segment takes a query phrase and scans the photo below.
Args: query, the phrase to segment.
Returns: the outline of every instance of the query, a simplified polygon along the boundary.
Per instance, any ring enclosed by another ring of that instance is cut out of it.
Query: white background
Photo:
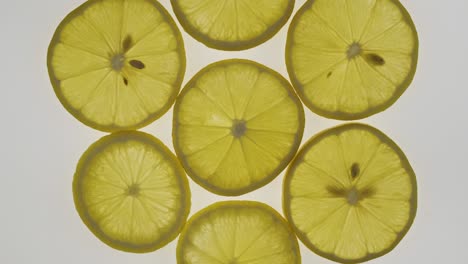
[[[110,248],[94,237],[81,221],[74,207],[71,188],[72,178],[77,161],[88,146],[105,134],[83,125],[72,117],[58,101],[49,82],[46,65],[47,47],[56,27],[65,15],[81,4],[83,0],[34,0],[10,1],[2,0],[0,10],[1,47],[0,80],[0,120],[1,124],[0,151],[1,172],[0,191],[0,263],[70,264],[87,263],[175,264],[175,241],[154,253],[142,254],[124,253]],[[434,0],[402,0],[415,22],[420,38],[420,57],[416,76],[412,84],[399,100],[386,111],[361,121],[379,128],[399,144],[409,159],[417,175],[419,194],[419,201],[416,219],[408,234],[393,251],[370,263],[466,263],[468,211],[468,150],[467,86],[468,70],[468,2],[461,0],[438,1]],[[273,39],[251,50],[239,52],[223,52],[209,49],[183,33],[187,52],[187,68],[185,82],[206,64],[226,58],[247,58],[261,62],[287,76],[283,56],[288,23]],[[238,198],[264,201],[281,212],[281,174],[270,185]],[[172,149],[171,132],[172,108],[165,116],[141,130],[154,134]],[[306,127],[303,142],[316,133],[342,122],[322,118],[306,109]],[[190,181],[192,192],[192,213],[212,203],[226,198],[213,195]],[[300,245],[303,263],[331,263]],[[173,14],[168,0],[159,1]],[[296,0],[295,11],[301,6],[305,0]]]

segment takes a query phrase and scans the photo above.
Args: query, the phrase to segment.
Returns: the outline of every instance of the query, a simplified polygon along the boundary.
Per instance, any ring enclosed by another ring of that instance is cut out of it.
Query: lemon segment
[[[102,241],[112,247],[121,250],[131,252],[148,252],[158,249],[174,239],[183,227],[190,209],[190,192],[185,174],[176,157],[157,139],[147,134],[140,132],[120,132],[102,138],[92,145],[83,155],[80,160],[74,177],[73,186],[74,199],[77,210],[82,220],[93,233]]]
[[[268,183],[282,171],[296,152],[302,137],[304,126],[304,115],[302,106],[289,83],[277,73],[265,66],[246,60],[225,60],[207,66],[192,78],[183,90],[177,101],[174,109],[173,132],[173,141],[176,152],[189,175],[204,188],[221,195],[240,195],[258,188]]]
[[[177,263],[204,264],[236,263],[249,264],[280,264],[284,263],[293,264],[301,263],[300,254],[297,239],[287,223],[274,209],[263,203],[248,201],[228,201],[215,203],[200,211],[190,218],[179,239],[177,247]]]
[[[410,84],[415,74],[418,55],[418,39],[415,27],[408,13],[397,0],[358,0],[354,1],[336,0],[309,0],[296,14],[289,28],[286,51],[287,68],[293,84],[306,106],[316,113],[328,118],[347,120],[363,118],[385,110],[397,100]]]
[[[99,130],[111,132],[115,131],[140,128],[152,122],[166,112],[174,102],[180,88],[185,70],[185,51],[180,33],[166,10],[154,0],[98,0],[87,2],[70,13],[61,23],[57,29],[49,46],[48,61],[49,75],[56,94],[66,109],[80,121],[89,126]]]
[[[197,40],[209,47],[222,50],[241,50],[254,47],[266,41],[275,35],[283,26],[289,18],[293,10],[295,0],[279,0],[275,1],[263,0],[252,1],[246,0],[204,0],[200,1],[190,0],[171,0],[173,10],[181,24],[188,33]]]
[[[284,180],[283,205],[285,214],[303,243],[317,254],[341,263],[356,263],[366,261],[384,255],[395,247],[408,231],[415,217],[417,204],[417,191],[415,175],[406,157],[397,145],[383,133],[372,127],[360,124],[346,124],[322,132],[310,139],[300,151],[290,166]]]

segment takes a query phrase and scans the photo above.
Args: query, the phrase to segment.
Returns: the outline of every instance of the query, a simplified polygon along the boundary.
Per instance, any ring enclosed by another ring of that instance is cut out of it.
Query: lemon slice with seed
[[[397,145],[383,133],[372,127],[360,124],[346,124],[323,132],[314,137],[306,143],[290,166],[284,181],[283,200],[284,212],[299,237],[307,247],[322,256],[341,263],[355,263],[369,260],[385,254],[394,248],[408,231],[415,217],[417,204],[417,192],[415,175],[406,157]]]
[[[328,118],[347,120],[363,118],[385,110],[399,98],[413,80],[418,58],[418,36],[410,16],[398,0],[309,0],[296,14],[291,24],[288,34],[286,53],[287,68],[293,84],[306,106],[316,113]]]
[[[287,222],[273,209],[266,204],[250,201],[227,201],[215,203],[200,211],[190,218],[179,239],[177,247],[177,264],[219,264],[223,263],[230,264],[270,264],[275,263],[300,264],[301,260],[297,239]]]
[[[189,175],[199,184],[210,191],[222,195],[240,195],[259,188],[272,180],[284,169],[296,153],[302,137],[304,126],[304,115],[302,106],[289,83],[278,73],[264,66],[251,61],[234,59],[217,62],[206,67],[194,76],[184,88],[176,102],[174,110],[173,131],[173,141],[176,152]]]
[[[248,0],[204,0],[200,1],[186,0],[171,0],[174,12],[184,29],[194,38],[209,47],[222,50],[241,50],[254,47],[266,41],[275,35],[284,25],[290,17],[294,7],[294,0],[258,0],[254,1]]]
[[[73,186],[74,199],[76,208],[81,218],[88,228],[102,241],[113,248],[130,252],[148,252],[156,250],[171,241],[178,235],[186,221],[190,208],[190,192],[186,175],[175,156],[158,140],[152,136],[141,132],[119,132],[102,138],[88,148],[80,160],[74,177]]]
[[[173,103],[180,88],[185,70],[185,52],[180,32],[167,12],[156,0],[96,0],[88,1],[70,13],[61,23],[57,29],[50,44],[47,61],[50,79],[56,94],[65,108],[82,123],[99,130],[111,132],[121,130],[136,129],[151,123],[167,111]]]

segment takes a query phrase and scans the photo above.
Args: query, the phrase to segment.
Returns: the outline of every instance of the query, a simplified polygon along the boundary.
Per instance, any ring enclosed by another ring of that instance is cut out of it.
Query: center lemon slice
[[[184,88],[175,105],[173,125],[173,141],[176,152],[189,175],[204,188],[221,195],[240,195],[261,187],[271,181],[285,168],[296,152],[302,137],[304,126],[304,115],[302,106],[291,86],[280,74],[260,64],[246,60],[225,60],[207,66],[192,78]]]
[[[200,211],[190,218],[179,239],[177,247],[177,264],[301,264],[301,259],[297,239],[287,222],[271,207],[262,203],[250,201],[227,201],[215,203]]]
[[[141,132],[120,132],[102,138],[88,148],[80,160],[74,177],[73,186],[74,199],[77,210],[81,218],[88,228],[102,241],[112,247],[121,250],[131,252],[148,252],[158,249],[173,240],[179,233],[186,221],[190,207],[190,192],[186,175],[175,156],[158,140],[152,136]]]
[[[57,29],[50,44],[47,61],[50,79],[57,96],[65,108],[81,122],[96,129],[109,132],[135,129],[145,126],[158,118],[166,112],[174,102],[180,88],[185,70],[185,52],[181,35],[174,22],[165,9],[156,0],[96,0],[88,1],[70,13],[61,23]]]

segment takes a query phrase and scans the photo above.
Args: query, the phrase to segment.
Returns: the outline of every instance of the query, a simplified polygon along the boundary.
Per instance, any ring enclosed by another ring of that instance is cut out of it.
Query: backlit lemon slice
[[[102,241],[112,247],[121,250],[131,252],[148,252],[158,249],[174,239],[179,233],[185,223],[190,207],[190,192],[186,176],[176,157],[158,140],[152,136],[141,132],[120,132],[102,138],[88,148],[80,160],[73,180],[73,189],[75,205],[82,220],[93,233]]]
[[[304,244],[318,254],[335,261],[345,263],[355,263],[369,260],[385,254],[394,248],[408,231],[414,219],[417,205],[417,192],[415,175],[406,157],[397,145],[383,133],[372,127],[360,124],[346,124],[320,133],[307,142],[290,166],[284,181],[283,204],[285,214]]]
[[[56,94],[66,109],[81,122],[91,127],[104,131],[114,131],[140,128],[157,119],[169,109],[179,91],[185,70],[185,51],[180,33],[166,10],[156,0],[93,0],[85,3],[70,13],[61,23],[57,29],[50,44],[47,61],[50,78]]]
[[[276,72],[264,66],[248,60],[225,60],[208,66],[195,75],[184,88],[175,105],[173,125],[173,141],[176,152],[189,175],[204,188],[221,195],[240,195],[261,187],[275,178],[287,165],[296,153],[302,137],[304,125],[304,115],[302,106],[289,83]]]
[[[286,53],[287,68],[293,84],[306,106],[316,113],[325,117],[346,120],[363,118],[385,110],[397,100],[411,83],[415,73],[418,55],[418,36],[410,16],[398,0],[309,0],[294,17],[288,33]]]
[[[184,264],[301,264],[301,259],[297,239],[287,222],[273,209],[267,205],[262,203],[249,201],[228,201],[215,203],[192,216],[180,236],[177,248],[177,264]]]
[[[283,26],[289,18],[294,8],[294,0],[225,0],[171,0],[174,12],[184,29],[193,37],[207,46],[212,48],[224,50],[241,50],[254,47],[266,41],[275,35]]]

